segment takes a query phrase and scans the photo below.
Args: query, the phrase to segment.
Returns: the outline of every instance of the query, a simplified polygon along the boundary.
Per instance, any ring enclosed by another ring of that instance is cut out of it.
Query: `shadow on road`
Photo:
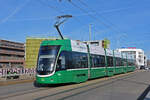
[[[150,98],[145,98],[148,93],[150,91],[150,84],[145,90],[138,98],[137,100],[150,100]],[[145,99],[144,99],[145,98]]]

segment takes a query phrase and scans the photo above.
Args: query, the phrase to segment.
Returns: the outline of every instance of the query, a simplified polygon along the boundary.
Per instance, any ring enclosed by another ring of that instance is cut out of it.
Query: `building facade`
[[[25,68],[36,68],[37,61],[38,55],[39,50],[41,42],[44,40],[56,40],[56,38],[46,38],[32,37],[28,37],[26,38],[26,42],[25,46],[26,44],[25,49]]]
[[[24,47],[24,43],[15,42],[6,40],[0,40],[0,68],[9,68],[24,67],[24,54],[25,56]]]
[[[144,55],[144,51],[142,49],[130,48],[122,48],[124,49],[119,49],[117,50],[124,54],[129,54],[133,55],[135,60],[136,60],[136,64],[139,69],[141,66],[146,66],[146,56]]]

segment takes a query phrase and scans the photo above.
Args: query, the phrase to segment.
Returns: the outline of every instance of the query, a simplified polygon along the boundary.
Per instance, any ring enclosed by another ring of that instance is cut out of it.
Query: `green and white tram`
[[[42,42],[40,47],[37,65],[36,72],[37,72],[36,79],[36,84],[50,84],[71,83],[78,83],[87,81],[89,79],[107,76],[112,76],[116,74],[125,73],[130,71],[134,71],[135,67],[133,58],[128,59],[128,55],[122,55],[119,53],[115,51],[109,50],[104,51],[104,49],[99,46],[89,45],[79,41],[69,40],[70,39],[66,39],[64,40],[47,40]]]

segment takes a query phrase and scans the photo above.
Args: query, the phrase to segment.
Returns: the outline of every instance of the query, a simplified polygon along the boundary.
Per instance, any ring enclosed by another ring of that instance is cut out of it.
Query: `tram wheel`
[[[33,85],[36,87],[41,87],[42,85],[38,83],[35,81],[34,81]]]

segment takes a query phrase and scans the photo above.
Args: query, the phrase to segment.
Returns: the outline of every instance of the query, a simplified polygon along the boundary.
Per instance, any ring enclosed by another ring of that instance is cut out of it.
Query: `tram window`
[[[133,65],[135,65],[135,62],[137,61],[133,60]]]
[[[65,56],[66,60],[65,58],[65,63],[66,69],[73,69],[73,62],[72,57],[72,53],[68,51],[62,51],[65,52]]]
[[[109,57],[107,55],[107,66],[109,66]]]
[[[117,58],[117,63],[118,61],[117,66],[120,66],[120,60],[121,59]]]
[[[134,60],[130,59],[128,59],[128,64],[129,66],[133,66],[134,64]]]
[[[121,59],[121,66],[124,66],[123,61],[123,59]]]
[[[100,56],[101,60],[101,67],[104,67],[105,65],[105,57],[104,56]]]
[[[119,58],[119,66],[122,66],[122,60],[123,59]]]
[[[66,57],[66,65],[67,69],[72,69],[73,67],[73,66],[72,53],[71,52],[67,52]]]
[[[65,56],[62,56],[61,61],[61,68],[64,69],[65,69]]]
[[[76,53],[72,52],[72,59],[73,67],[70,69],[74,69],[77,68],[78,64],[78,55]]]
[[[126,60],[128,61],[128,66],[130,66],[130,59]]]
[[[88,62],[87,58],[88,60],[87,55],[86,53],[73,52],[67,51],[68,52],[67,59],[66,63],[68,63],[65,65],[69,66],[66,68],[70,69],[83,68],[87,68],[88,66]]]
[[[78,53],[74,53],[73,60],[75,66],[73,67],[78,68],[82,67],[80,65],[80,55]]]
[[[92,53],[91,58],[91,66],[94,67],[104,67],[105,65],[105,60],[104,56],[100,55],[93,55]]]
[[[122,62],[121,58],[116,57],[116,66],[122,66]]]
[[[82,68],[88,68],[88,58],[86,53],[73,52],[69,51],[62,51],[58,59],[57,64],[57,70],[71,69]]]
[[[132,67],[134,64],[134,60],[132,58]]]
[[[96,56],[95,59],[95,66],[93,67],[100,67],[102,65],[100,64],[101,62],[100,56]]]
[[[98,62],[99,58],[98,60],[97,55],[91,55],[91,58],[92,62],[91,63],[92,67],[98,67]]]
[[[125,59],[123,59],[123,66],[127,66],[127,60]]]
[[[119,66],[122,66],[122,60],[123,59],[119,58]]]
[[[113,57],[107,56],[107,62],[109,67],[113,67]]]
[[[134,64],[134,60],[131,59],[131,66],[135,65]]]
[[[107,56],[107,66],[111,66],[109,64],[109,56]]]
[[[91,55],[90,58],[91,58],[91,62],[89,63],[91,63],[91,67],[94,67],[94,55]]]
[[[81,68],[87,68],[88,67],[88,63],[87,54],[81,53],[80,56],[80,62],[81,66],[80,64]]]
[[[115,65],[118,66],[118,61],[116,60],[118,60],[116,56],[115,61]]]
[[[65,52],[61,52],[61,53],[58,59],[57,64],[57,70],[64,70],[66,67],[66,61],[65,56],[66,58],[66,53]]]
[[[103,62],[104,64],[103,57],[101,56],[97,56],[96,60],[97,62],[97,66],[95,67],[104,67]]]
[[[131,59],[128,59],[128,66],[131,66],[132,64]]]
[[[113,68],[113,57],[111,57],[111,65]]]
[[[117,63],[118,61],[117,66],[120,66],[120,60],[121,59],[117,58]]]

